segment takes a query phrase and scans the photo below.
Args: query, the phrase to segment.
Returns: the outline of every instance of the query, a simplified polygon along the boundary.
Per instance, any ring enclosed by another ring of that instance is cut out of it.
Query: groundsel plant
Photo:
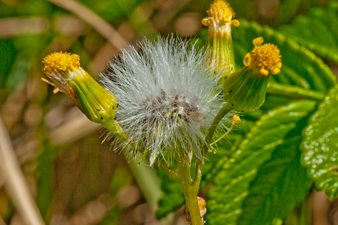
[[[264,103],[268,75],[279,73],[281,66],[279,51],[276,46],[268,45],[261,46],[263,39],[254,39],[254,50],[246,55],[244,60],[245,68],[234,73],[233,51],[230,28],[232,24],[239,26],[238,21],[232,20],[233,11],[223,0],[216,0],[208,11],[208,17],[201,22],[210,27],[206,49],[198,49],[195,43],[171,36],[165,38],[157,37],[152,40],[145,40],[139,43],[137,48],[132,46],[121,52],[109,66],[108,72],[102,74],[97,82],[80,66],[80,57],[69,53],[52,53],[43,60],[45,73],[50,80],[42,79],[55,87],[54,93],[60,91],[68,95],[86,116],[94,122],[99,123],[109,131],[104,136],[104,140],[111,140],[114,149],[121,151],[128,157],[137,157],[148,162],[150,166],[156,166],[180,184],[186,200],[186,220],[194,225],[200,225],[205,222],[203,217],[207,211],[205,201],[198,196],[203,164],[207,157],[208,152],[214,150],[213,145],[226,136],[240,119],[236,114],[237,111],[252,111],[257,109]],[[213,138],[215,131],[220,132],[220,138],[216,140]],[[223,98],[221,89],[219,83],[223,83]],[[191,175],[191,168],[195,168],[195,172]]]
[[[119,106],[115,117],[116,121],[128,136],[127,142],[116,139],[118,149],[127,149],[127,153],[133,155],[136,149],[130,149],[130,141],[145,149],[144,156],[149,155],[150,165],[154,164],[159,157],[163,159],[170,168],[170,160],[178,155],[178,160],[183,157],[188,158],[190,163],[193,156],[203,162],[205,158],[201,150],[208,146],[204,139],[206,133],[217,113],[224,102],[221,98],[217,89],[216,81],[203,63],[206,59],[204,52],[196,49],[195,44],[178,38],[168,37],[170,38],[158,38],[154,41],[145,40],[139,44],[139,52],[132,46],[127,50],[123,50],[118,59],[110,64],[109,72],[101,76],[100,83],[108,90],[116,96]],[[231,123],[231,119],[226,116],[222,127],[224,133],[230,129],[224,123]],[[106,136],[114,139],[115,135],[111,133]]]

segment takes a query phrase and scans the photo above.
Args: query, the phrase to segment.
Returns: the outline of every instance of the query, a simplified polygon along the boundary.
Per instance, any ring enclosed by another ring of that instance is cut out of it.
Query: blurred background
[[[81,65],[95,77],[106,70],[107,65],[127,43],[134,44],[145,37],[150,37],[157,34],[167,35],[173,32],[184,37],[198,37],[207,31],[200,22],[213,0],[83,0],[79,1],[67,0],[0,0],[0,116],[9,135],[16,155],[29,187],[35,198],[39,209],[46,223],[51,225],[130,224],[177,224],[186,225],[184,213],[182,208],[161,222],[155,219],[156,202],[161,195],[159,184],[155,171],[145,166],[137,166],[135,162],[127,162],[123,155],[113,151],[108,142],[101,144],[100,137],[103,133],[98,125],[91,122],[77,109],[65,94],[53,94],[53,87],[41,81],[41,77],[45,77],[42,71],[42,60],[47,54],[57,51],[65,51],[78,54],[81,58]],[[306,13],[313,7],[326,5],[328,0],[229,0],[230,4],[236,13],[236,18],[244,18],[274,27],[289,23],[297,15]],[[2,174],[0,172],[0,225],[19,225],[24,224],[3,184]],[[314,224],[323,225],[333,223],[334,208],[322,193],[315,193],[313,198],[316,202],[314,212]]]

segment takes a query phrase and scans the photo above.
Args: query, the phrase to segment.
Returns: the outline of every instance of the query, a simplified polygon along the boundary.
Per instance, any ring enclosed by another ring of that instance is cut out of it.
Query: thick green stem
[[[223,119],[226,114],[230,112],[233,108],[228,102],[227,104],[222,107],[222,108],[216,116],[214,120],[209,129],[205,139],[206,143],[209,144],[211,143],[213,135],[218,125],[222,119]],[[206,147],[205,149],[204,147],[203,154],[205,158],[206,156],[208,151],[208,147]]]
[[[178,181],[180,184],[182,188],[186,201],[186,205],[189,210],[190,214],[191,224],[194,225],[202,225],[202,222],[198,205],[197,194],[198,196],[199,187],[201,179],[201,172],[200,167],[198,162],[196,162],[196,172],[195,176],[193,180],[191,179],[190,170],[190,166],[189,162],[185,159],[182,160],[177,162],[178,164],[178,169],[177,167],[178,175]]]
[[[183,190],[186,201],[186,206],[188,207],[190,214],[191,221],[190,221],[192,225],[202,225],[202,221],[199,210],[198,205],[197,195],[198,191],[196,192],[190,189],[184,189],[182,185],[182,190]]]
[[[159,160],[159,162],[157,164],[158,168],[165,172],[169,177],[177,181],[179,179],[178,176],[177,171],[171,169],[163,162]]]

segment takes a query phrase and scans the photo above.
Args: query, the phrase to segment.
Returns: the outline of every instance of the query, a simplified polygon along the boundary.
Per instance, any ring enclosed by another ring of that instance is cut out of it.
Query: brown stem
[[[16,208],[20,213],[27,225],[44,225],[44,223],[33,197],[26,182],[15,154],[8,134],[0,117],[0,173],[4,176],[5,180],[5,186],[13,201]]]

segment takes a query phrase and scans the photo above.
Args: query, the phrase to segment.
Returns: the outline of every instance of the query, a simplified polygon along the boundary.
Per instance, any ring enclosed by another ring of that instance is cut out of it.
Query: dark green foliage
[[[306,170],[300,164],[300,155],[299,146],[301,138],[299,131],[302,130],[297,127],[291,137],[283,140],[283,143],[279,145],[273,153],[271,159],[261,166],[258,171],[257,176],[250,186],[249,193],[242,206],[243,211],[238,221],[238,225],[246,224],[255,225],[268,224],[275,218],[280,218],[285,220],[293,208],[301,202],[310,189],[312,182],[306,175]],[[305,120],[303,118],[296,124],[303,128]],[[298,132],[298,136],[294,134]]]
[[[0,51],[2,54],[2,56],[0,62],[0,88],[4,88],[5,87],[5,83],[7,79],[8,74],[15,59],[15,55],[17,52],[15,48],[12,40],[8,39],[1,39],[0,42]]]
[[[331,61],[338,62],[338,29],[337,31],[338,23],[338,1],[331,1],[331,2],[326,9],[322,8],[315,8],[311,9],[307,15],[303,15],[298,17],[293,21],[291,25],[284,25],[278,29],[281,33],[290,38],[294,40],[298,43],[308,48],[320,56]]]
[[[265,199],[268,195],[266,187],[269,185],[274,186],[279,181],[278,177],[272,177],[275,175],[283,176],[288,176],[288,170],[296,157],[297,153],[291,154],[288,150],[288,146],[292,146],[294,142],[300,139],[298,130],[298,139],[296,135],[298,127],[304,124],[304,120],[314,109],[316,102],[303,100],[271,111],[261,118],[247,135],[232,156],[224,162],[223,168],[214,178],[214,182],[215,186],[209,191],[208,199],[208,210],[207,219],[210,224],[220,224],[222,220],[226,224],[236,223],[243,210],[242,205],[248,203],[247,198],[251,198],[257,190],[262,190],[260,201],[255,201],[256,206],[265,205]],[[260,178],[256,173],[264,173],[264,167],[270,164],[264,165],[265,162],[270,159],[273,153],[273,158],[269,161],[272,166],[280,166],[279,170],[271,170],[271,176],[265,176],[265,178],[270,177],[270,179],[263,182],[253,183],[255,177]],[[293,187],[297,185],[298,179],[291,178],[289,185],[285,186],[284,192],[288,193]],[[304,197],[304,190],[301,195],[299,191],[296,195],[300,194],[300,199],[290,206],[286,211],[291,211],[294,206]],[[289,155],[290,159],[280,159],[284,154]],[[273,209],[276,205],[267,205],[265,206]],[[295,171],[291,170],[292,173],[297,171],[297,165],[295,165]],[[282,190],[281,186],[277,186],[277,190]],[[308,190],[309,182],[304,189]],[[250,210],[260,209],[255,207]],[[249,220],[246,224],[251,224]],[[264,220],[257,221],[263,222]]]

